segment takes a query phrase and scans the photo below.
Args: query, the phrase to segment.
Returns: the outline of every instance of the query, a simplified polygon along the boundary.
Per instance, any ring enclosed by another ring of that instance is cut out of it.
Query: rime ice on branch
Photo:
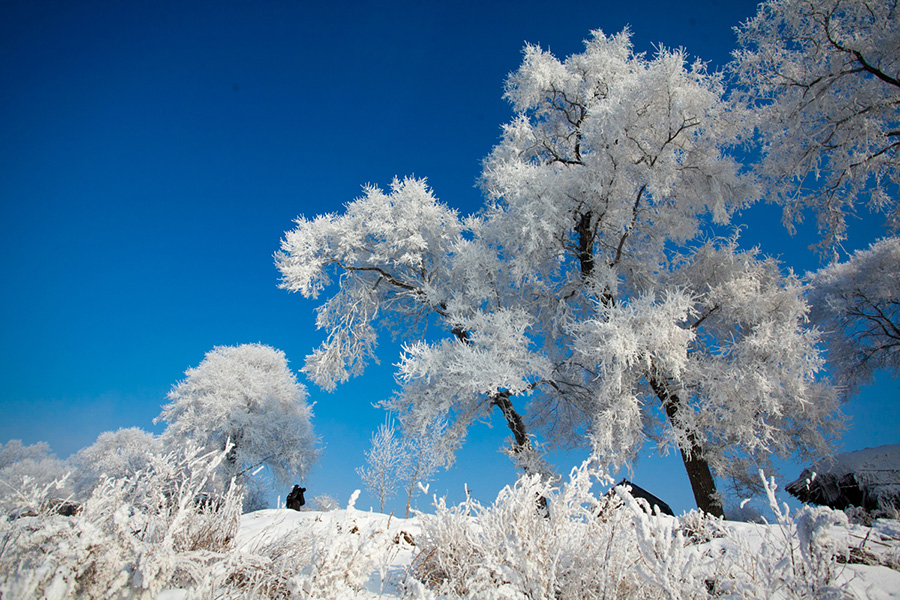
[[[846,238],[847,216],[853,216],[863,203],[873,211],[885,214],[890,229],[896,231],[900,221],[896,187],[900,179],[900,11],[895,0],[851,1],[825,0],[769,0],[760,4],[757,15],[737,28],[740,46],[730,67],[742,89],[736,96],[753,107],[761,140],[762,160],[759,171],[772,198],[784,206],[784,222],[791,230],[809,208],[817,215],[823,250],[832,250]]]

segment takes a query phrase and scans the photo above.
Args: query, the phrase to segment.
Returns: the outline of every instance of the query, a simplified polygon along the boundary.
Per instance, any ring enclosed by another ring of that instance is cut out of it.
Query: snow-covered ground
[[[847,582],[857,597],[874,599],[887,598],[900,598],[900,557],[900,521],[883,519],[875,522],[872,528],[853,526],[850,532],[852,547],[858,548],[860,553],[864,552],[880,562],[892,564],[893,568],[879,565],[849,564],[845,566],[845,570],[841,575],[842,579]]]
[[[287,540],[320,540],[333,532],[348,531],[361,536],[382,536],[396,547],[377,563],[355,597],[365,599],[403,597],[406,582],[417,553],[416,540],[422,530],[420,518],[402,519],[378,513],[353,510],[342,510],[326,512],[310,511],[300,512],[282,509],[270,509],[243,515],[236,543],[238,551],[253,555],[271,543],[283,543]],[[856,525],[850,526],[850,545],[856,557],[867,556],[869,561],[892,564],[894,568],[885,565],[841,564],[837,569],[836,586],[845,586],[851,597],[872,600],[900,598],[900,538],[900,521],[880,519],[870,527]],[[760,545],[768,537],[778,537],[777,526],[724,521],[721,527],[730,533],[725,539],[743,538],[750,545]],[[695,547],[700,553],[712,550],[721,551],[721,537]],[[847,533],[834,528],[832,534],[839,537]],[[417,590],[416,596],[423,594],[424,590]]]
[[[878,600],[900,597],[900,520],[877,519],[872,526],[850,525],[844,512],[809,505],[792,512],[775,501],[775,481],[763,479],[769,500],[770,525],[723,521],[695,511],[676,517],[649,513],[649,507],[622,486],[594,493],[599,476],[588,464],[572,471],[567,481],[552,482],[525,475],[486,506],[471,497],[456,506],[436,497],[431,511],[406,519],[355,509],[355,493],[344,510],[299,512],[280,508],[240,514],[240,490],[233,486],[215,503],[196,501],[215,463],[190,452],[178,462],[165,457],[138,478],[106,479],[72,515],[61,515],[52,501],[51,487],[33,488],[14,518],[0,521],[0,599],[136,598],[170,600],[268,598],[298,599],[393,598],[432,600],[526,600],[672,600],[754,598],[781,600],[812,598]]]
[[[376,561],[356,597],[361,598],[389,598],[402,596],[402,584],[406,579],[415,554],[415,538],[422,532],[418,518],[401,519],[379,513],[350,510],[339,510],[326,512],[312,511],[301,512],[283,509],[269,509],[243,515],[236,543],[238,551],[253,554],[272,543],[282,543],[287,540],[322,540],[335,533],[348,531],[360,536],[363,540],[367,537],[383,537],[388,543],[383,559]]]

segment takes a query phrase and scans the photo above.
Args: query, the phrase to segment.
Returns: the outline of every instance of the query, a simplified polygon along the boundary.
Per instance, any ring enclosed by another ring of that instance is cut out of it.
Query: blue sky
[[[614,33],[630,23],[638,50],[652,51],[653,45],[682,46],[715,68],[727,61],[735,42],[732,27],[755,12],[754,1],[572,2],[556,5],[536,1],[426,2],[156,2],[8,0],[0,4],[0,400],[0,440],[47,441],[61,458],[90,443],[103,431],[132,426],[158,431],[151,423],[171,386],[213,346],[261,342],[283,350],[296,370],[322,337],[314,328],[313,303],[279,289],[272,255],[296,216],[339,210],[369,182],[386,186],[394,175],[426,176],[439,198],[464,214],[476,210],[482,201],[473,183],[511,110],[501,97],[504,77],[518,66],[524,42],[539,43],[561,57],[579,51],[591,28]],[[327,493],[344,502],[360,483],[354,472],[384,412],[371,406],[391,393],[397,348],[385,343],[380,366],[329,394],[310,387],[317,433],[325,446],[324,459],[304,484],[312,495]],[[508,434],[499,416],[492,427],[475,427],[454,469],[432,484],[432,491],[461,500],[465,481],[483,502],[516,476],[507,458],[496,451]],[[897,382],[884,380],[846,408],[857,419],[846,449],[898,442]],[[810,224],[792,239],[780,228],[778,209],[761,205],[747,213],[745,240],[782,257],[799,272],[816,266],[817,258],[805,248],[815,236]],[[680,510],[692,507],[690,488],[679,458],[641,460],[633,478]],[[851,247],[865,246],[882,232],[867,219],[851,229]],[[556,465],[565,473],[577,458],[562,455]]]

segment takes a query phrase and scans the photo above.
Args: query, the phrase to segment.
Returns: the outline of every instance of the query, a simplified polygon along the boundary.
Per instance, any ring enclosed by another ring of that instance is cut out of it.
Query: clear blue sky
[[[442,201],[467,214],[482,202],[473,182],[511,110],[501,97],[504,77],[518,66],[524,42],[540,43],[561,57],[579,51],[591,28],[614,33],[630,23],[637,49],[651,51],[654,43],[682,47],[716,67],[726,62],[735,43],[732,27],[755,12],[753,1],[548,2],[543,1],[365,2],[159,2],[6,0],[0,4],[0,363],[0,440],[47,441],[61,458],[90,443],[103,431],[135,425],[150,430],[170,387],[213,346],[261,342],[283,350],[296,370],[322,337],[314,328],[313,303],[279,289],[272,255],[295,216],[338,210],[368,183],[387,185],[394,175],[426,176]],[[310,387],[316,430],[325,445],[325,457],[305,483],[311,495],[327,493],[344,502],[360,483],[354,472],[383,413],[371,405],[391,394],[396,348],[385,343],[381,367],[329,394]],[[432,491],[460,500],[464,481],[483,502],[516,476],[507,458],[496,451],[508,434],[499,416],[492,427],[476,426],[455,468],[432,485]],[[898,442],[897,383],[885,380],[847,408],[858,419],[846,449]],[[812,231],[788,239],[775,208],[761,207],[748,213],[746,240],[782,256],[800,271],[817,266],[816,257],[806,250]],[[679,459],[640,461],[633,478],[681,511],[692,506],[689,484]],[[854,246],[864,246],[881,232],[866,221],[852,231]],[[567,472],[575,458],[558,456],[557,467]]]

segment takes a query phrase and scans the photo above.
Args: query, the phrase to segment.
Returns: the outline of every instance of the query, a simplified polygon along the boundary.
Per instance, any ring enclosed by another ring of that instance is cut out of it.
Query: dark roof
[[[629,486],[631,489],[631,495],[636,498],[641,498],[647,501],[651,507],[658,507],[660,513],[672,516],[674,516],[674,513],[668,504],[653,494],[626,479],[624,479],[616,485],[623,486]]]
[[[852,452],[839,454],[804,470],[798,479],[785,486],[786,491],[802,501],[841,509],[856,506],[871,510],[888,503],[900,508],[900,444],[883,446]]]

